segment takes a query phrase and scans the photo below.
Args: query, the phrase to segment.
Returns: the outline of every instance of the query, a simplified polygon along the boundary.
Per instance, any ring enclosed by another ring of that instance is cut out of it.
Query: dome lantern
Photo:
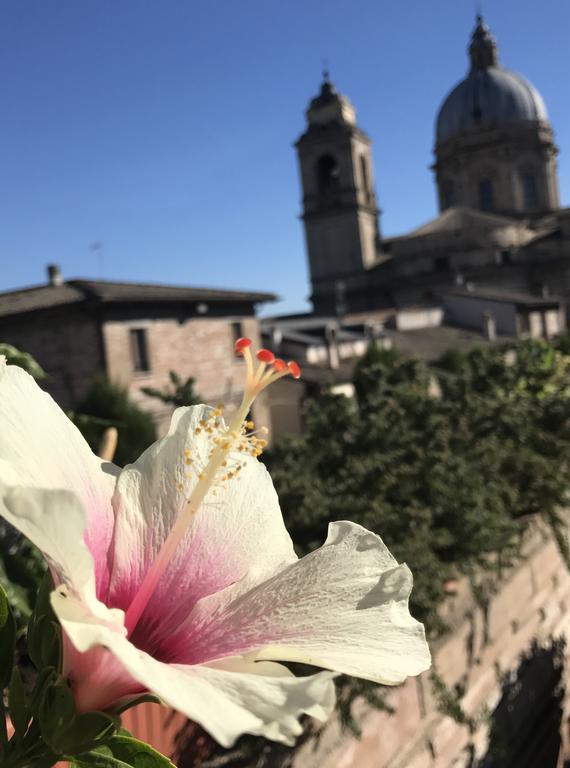
[[[334,123],[345,124],[351,126],[356,126],[356,113],[353,106],[347,97],[339,93],[331,81],[329,72],[325,69],[323,72],[323,80],[320,90],[319,95],[311,100],[309,107],[306,113],[309,124],[316,125],[324,125]]]
[[[485,23],[481,14],[478,14],[475,28],[472,35],[469,48],[469,52],[471,63],[471,71],[475,71],[498,66],[498,54],[497,43],[489,28]]]
[[[540,94],[524,77],[501,66],[498,61],[497,43],[489,28],[479,14],[469,47],[471,68],[468,74],[446,97],[438,113],[436,128],[436,140],[438,144],[466,133],[513,123],[548,123],[548,116],[544,102]]]

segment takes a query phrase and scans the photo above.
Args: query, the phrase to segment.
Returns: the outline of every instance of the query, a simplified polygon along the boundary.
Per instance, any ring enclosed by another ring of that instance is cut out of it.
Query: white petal
[[[291,745],[302,730],[298,720],[301,715],[306,714],[325,720],[334,709],[335,695],[330,672],[297,679],[279,665],[265,662],[254,663],[232,658],[215,666],[196,666],[165,664],[139,650],[123,636],[116,633],[110,627],[82,621],[81,612],[74,613],[67,604],[59,618],[65,631],[78,650],[85,651],[94,646],[104,646],[121,662],[128,674],[144,687],[158,696],[167,704],[201,725],[222,745],[228,747],[243,733],[259,735]],[[64,607],[55,603],[56,612]]]
[[[280,562],[296,559],[290,538],[284,526],[276,494],[267,470],[254,458],[241,456],[246,465],[237,478],[220,484],[205,499],[190,530],[159,585],[148,611],[164,621],[170,615],[172,629],[176,628],[199,598],[218,591],[242,578],[253,565],[266,570]],[[136,463],[125,468],[120,474],[114,499],[116,526],[111,594],[116,604],[128,606],[145,572],[155,558],[174,521],[184,507],[197,478],[197,472],[204,468],[213,444],[204,431],[197,435],[195,430],[211,410],[205,406],[178,409],[174,414],[168,435],[149,448]],[[188,467],[185,462],[185,450],[190,450],[194,469]]]
[[[109,463],[104,463],[93,454],[81,434],[48,394],[42,391],[31,377],[19,367],[6,364],[5,357],[0,357],[0,481],[7,485],[70,490],[77,494],[86,509],[88,522],[87,542],[96,559],[100,592],[104,591],[108,577],[106,570],[106,556],[113,529],[113,516],[111,500],[118,469]]]
[[[79,499],[70,491],[57,491],[18,487],[12,488],[0,485],[0,514],[19,530],[47,557],[59,585],[56,593],[60,601],[73,600],[79,601],[86,616],[92,616],[94,621],[122,622],[121,612],[110,611],[96,599],[93,557],[84,542],[85,514]]]
[[[188,649],[190,661],[203,663],[228,656],[251,654],[250,658],[303,662],[386,684],[396,684],[430,666],[430,656],[422,625],[411,617],[408,608],[408,600],[412,585],[412,576],[406,565],[398,565],[378,536],[355,524],[341,522],[330,525],[328,539],[321,548],[257,586],[236,584],[223,592],[200,601],[179,633],[175,643]]]

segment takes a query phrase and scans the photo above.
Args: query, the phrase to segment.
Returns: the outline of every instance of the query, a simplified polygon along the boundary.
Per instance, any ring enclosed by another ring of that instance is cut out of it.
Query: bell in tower
[[[374,186],[371,141],[357,126],[355,109],[347,98],[337,92],[326,71],[319,95],[312,100],[306,114],[308,127],[296,143],[299,160],[303,198],[303,218],[312,287],[312,300],[315,312],[325,314],[333,312],[337,285],[348,277],[360,274],[376,262],[379,242],[378,215]]]

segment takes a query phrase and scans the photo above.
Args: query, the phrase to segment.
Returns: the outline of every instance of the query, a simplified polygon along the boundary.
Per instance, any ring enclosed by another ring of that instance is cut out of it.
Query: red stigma
[[[257,359],[261,362],[268,364],[273,363],[275,359],[274,354],[270,351],[266,349],[262,348],[256,354]]]
[[[299,366],[296,362],[292,361],[291,360],[288,364],[288,368],[291,374],[295,379],[299,379],[301,375],[301,370]]]
[[[282,372],[286,370],[287,370],[287,365],[284,360],[278,358],[274,360],[273,365],[275,371],[278,372]]]
[[[239,354],[243,353],[244,350],[249,347],[252,343],[251,339],[243,337],[236,340],[235,345],[235,352]]]

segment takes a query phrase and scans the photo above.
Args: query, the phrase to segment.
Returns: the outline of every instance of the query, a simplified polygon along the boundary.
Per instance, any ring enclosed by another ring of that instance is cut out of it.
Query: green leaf
[[[30,719],[30,711],[19,670],[16,666],[13,670],[9,690],[9,709],[10,715],[16,736],[21,736],[26,732]]]
[[[29,623],[27,639],[28,645],[28,652],[35,666],[39,670],[47,666],[51,666],[59,670],[61,659],[61,630],[51,606],[50,595],[54,587],[50,573],[46,573],[39,588],[36,600],[36,604]]]
[[[61,733],[57,739],[58,750],[63,754],[72,755],[83,753],[93,749],[113,736],[119,727],[119,720],[101,712],[89,712],[76,716],[69,728]]]
[[[117,714],[121,714],[133,707],[143,703],[151,703],[162,704],[162,700],[155,695],[149,693],[145,693],[138,696],[126,703],[118,707],[114,710]]]
[[[106,745],[93,750],[87,754],[77,756],[73,758],[73,764],[78,768],[124,768],[128,766],[132,768],[175,768],[174,764],[166,757],[162,755],[150,746],[130,736],[116,735]]]
[[[39,583],[45,571],[45,565],[42,557],[35,547],[17,534],[9,546],[2,547],[0,554],[0,582],[4,586],[15,620],[18,633],[28,621],[34,604]]]
[[[52,683],[47,685],[42,699],[37,708],[42,738],[55,753],[62,755],[74,755],[88,752],[112,737],[121,725],[119,719],[103,712],[90,712],[77,714],[73,695],[67,683],[60,679],[58,683]]]
[[[73,725],[76,715],[75,703],[71,691],[66,683],[50,684],[46,689],[38,711],[41,734],[45,742],[57,753],[62,753],[61,744],[65,739],[67,733]]]
[[[73,759],[70,764],[70,768],[130,768],[130,764],[112,757],[107,757],[93,752]]]
[[[44,666],[51,667],[60,670],[62,652],[61,629],[59,624],[46,617],[42,617],[41,628],[41,658]]]
[[[9,683],[11,678],[15,651],[15,623],[5,590],[0,585],[0,694]]]

